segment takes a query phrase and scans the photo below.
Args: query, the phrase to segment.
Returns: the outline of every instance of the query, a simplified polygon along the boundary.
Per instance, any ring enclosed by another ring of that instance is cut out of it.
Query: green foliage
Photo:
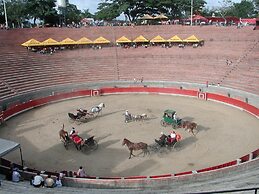
[[[143,16],[145,14],[154,15],[162,13],[166,15],[170,18],[178,18],[190,15],[190,8],[191,10],[190,0],[106,0],[99,4],[97,15],[101,15],[103,19],[109,18],[109,20],[114,18],[121,14],[126,15],[130,21],[135,21],[139,17]],[[204,0],[195,0],[194,3],[193,8],[195,12],[200,12],[204,7],[206,3]]]
[[[51,18],[56,18],[57,16],[57,11],[53,8],[57,5],[55,5],[55,0],[26,0],[27,2],[27,6],[26,4],[27,10],[28,15],[34,19],[34,25],[37,18],[44,21],[44,23],[52,22],[56,22],[57,21],[48,20]]]
[[[4,12],[3,6],[3,2],[0,1],[0,24],[1,24],[5,23]]]
[[[101,20],[105,20],[110,21],[115,18],[119,16],[120,14],[119,9],[119,5],[117,4],[109,3],[103,2],[105,3],[100,3],[98,7],[99,12],[96,12],[95,17],[96,19]]]
[[[66,14],[65,13],[66,17],[66,22],[67,24],[76,23],[80,22],[81,18],[81,11],[77,9],[77,6],[73,4],[67,3]]]
[[[234,3],[233,8],[233,15],[234,15],[240,18],[246,18],[255,17],[256,15],[255,9],[254,5],[252,1],[243,0],[239,3]]]
[[[14,0],[10,1],[6,1],[6,9],[8,17],[8,22],[10,27],[10,24],[13,24],[14,26],[21,27],[21,25],[25,20],[27,18],[26,9],[26,2],[22,0]],[[2,15],[4,16],[4,12]]]
[[[81,11],[80,17],[81,15],[81,19],[84,18],[92,18],[95,16],[91,13],[90,13],[89,9],[88,9]]]
[[[233,3],[233,2],[229,0],[225,0],[221,6],[221,7],[218,12],[220,15],[224,17],[229,16],[235,16],[241,18],[252,18],[257,16],[258,12],[256,5],[258,5],[259,1],[259,0],[243,0],[239,3]]]

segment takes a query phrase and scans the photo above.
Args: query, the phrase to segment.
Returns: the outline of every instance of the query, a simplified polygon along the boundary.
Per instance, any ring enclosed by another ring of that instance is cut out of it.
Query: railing
[[[238,189],[229,190],[213,191],[204,192],[192,193],[189,194],[209,194],[218,193],[216,194],[221,193],[233,193],[247,191],[254,191],[254,194],[257,194],[257,192],[259,189],[259,187],[254,187],[256,188],[252,188]]]

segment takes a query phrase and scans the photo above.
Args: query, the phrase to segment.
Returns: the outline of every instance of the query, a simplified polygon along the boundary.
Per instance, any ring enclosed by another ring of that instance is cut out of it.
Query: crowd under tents
[[[204,40],[203,39],[199,39],[194,35],[191,36],[183,40],[183,43],[190,44],[194,46],[200,46],[198,45],[203,46],[204,44]]]
[[[101,36],[101,37],[97,38],[93,41],[85,37],[83,37],[76,41],[70,38],[66,38],[60,42],[53,39],[49,38],[41,42],[35,39],[31,39],[21,44],[22,46],[26,47],[30,50],[37,52],[46,53],[51,53],[51,54],[57,50],[63,50],[67,48],[74,49],[72,48],[91,47],[95,49],[100,49],[105,46],[112,46],[114,45],[126,47],[130,47],[144,46],[144,47],[161,45],[163,46],[170,47],[174,45],[185,46],[185,45],[200,46],[204,45],[204,39],[199,39],[194,35],[191,36],[185,39],[181,39],[179,36],[175,35],[168,39],[166,39],[159,35],[155,36],[154,38],[148,39],[142,35],[141,35],[132,40],[131,40],[125,36],[123,36],[116,40],[115,43]]]

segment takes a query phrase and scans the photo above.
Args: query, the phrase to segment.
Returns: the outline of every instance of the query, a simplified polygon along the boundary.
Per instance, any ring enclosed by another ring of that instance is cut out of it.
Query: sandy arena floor
[[[233,160],[259,148],[259,122],[256,118],[241,110],[215,102],[198,100],[194,98],[160,95],[152,95],[136,94],[134,95],[115,95],[96,97],[88,97],[64,101],[43,106],[24,113],[13,118],[7,121],[5,126],[1,126],[0,131],[0,137],[12,140],[21,143],[26,166],[42,170],[54,171],[69,170],[76,171],[81,164],[91,176],[118,176],[151,175],[174,173],[198,169],[220,164]],[[129,160],[129,152],[127,148],[122,146],[122,141],[124,137],[134,142],[144,142],[150,145],[154,144],[154,139],[159,137],[161,131],[168,133],[172,130],[172,127],[161,127],[160,122],[164,110],[169,108],[176,110],[179,117],[185,120],[195,121],[198,125],[198,132],[195,137],[183,129],[176,129],[183,137],[177,150],[158,152],[151,151],[149,156],[144,157],[136,151],[137,156]],[[81,136],[86,138],[94,134],[99,145],[98,149],[92,152],[86,153],[76,150],[74,146],[70,145],[67,151],[59,139],[58,132],[64,122],[66,128],[69,132],[72,126],[76,128]],[[87,109],[100,102],[104,102],[106,106],[103,110],[102,114],[93,120],[79,125],[70,122],[67,115],[68,112],[76,112],[76,109],[80,107]],[[149,117],[148,121],[124,123],[124,116],[122,115],[127,108],[133,114],[147,113]],[[19,158],[19,152],[16,151],[6,156],[6,158],[20,163]]]

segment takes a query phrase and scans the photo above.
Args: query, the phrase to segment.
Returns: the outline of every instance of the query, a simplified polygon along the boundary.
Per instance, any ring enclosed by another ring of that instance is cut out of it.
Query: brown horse
[[[61,141],[64,142],[66,142],[67,138],[70,138],[68,136],[68,132],[64,130],[64,123],[62,127],[62,128],[59,132],[59,136]]]
[[[148,152],[149,154],[148,146],[147,144],[142,142],[136,143],[134,143],[125,138],[124,139],[122,143],[123,147],[124,145],[128,145],[127,146],[130,152],[129,160],[131,157],[132,156],[136,156],[133,154],[133,150],[142,150],[144,154],[143,156],[145,156]]]
[[[186,129],[184,130],[187,130],[193,134],[195,137],[194,130],[195,128],[197,131],[197,126],[198,126],[195,122],[185,121],[182,122],[182,127]]]

